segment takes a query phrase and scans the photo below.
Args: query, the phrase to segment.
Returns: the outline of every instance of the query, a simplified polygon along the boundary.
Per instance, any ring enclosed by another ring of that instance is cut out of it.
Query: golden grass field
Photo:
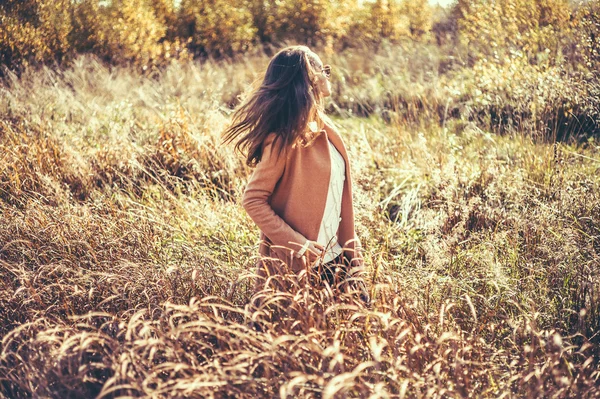
[[[329,290],[312,287],[305,276],[285,276],[294,287],[291,292],[262,292],[269,305],[250,313],[253,265],[257,255],[258,230],[239,203],[250,170],[231,147],[220,145],[220,136],[239,94],[261,73],[269,57],[250,55],[244,61],[174,64],[153,76],[142,76],[126,68],[105,66],[91,57],[79,57],[69,69],[27,69],[19,76],[7,73],[0,88],[0,395],[9,398],[99,398],[126,397],[181,398],[534,398],[600,398],[600,145],[595,138],[556,141],[557,135],[535,135],[535,128],[487,130],[477,118],[460,118],[461,76],[452,82],[409,66],[412,61],[393,51],[372,54],[347,52],[326,57],[334,67],[335,102],[328,106],[350,151],[354,183],[358,233],[364,245],[373,308],[366,309],[350,296],[333,296]],[[406,101],[392,113],[377,107],[388,89]],[[506,93],[519,81],[519,71],[505,70],[490,75],[508,74]],[[551,71],[541,77],[560,94],[560,81]],[[425,55],[417,65],[429,65]]]

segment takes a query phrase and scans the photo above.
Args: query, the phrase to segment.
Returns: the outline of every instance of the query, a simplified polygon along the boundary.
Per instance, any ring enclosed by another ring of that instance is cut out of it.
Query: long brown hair
[[[314,58],[309,48],[305,46],[290,46],[279,51],[270,61],[261,84],[251,92],[247,98],[234,113],[231,124],[224,132],[223,143],[229,143],[237,138],[235,149],[247,153],[246,165],[253,166],[261,160],[264,141],[271,132],[276,134],[275,142],[273,148],[278,144],[280,155],[284,148],[292,145],[300,138],[304,137],[308,122],[322,113],[323,103],[322,96],[311,82],[315,73],[313,66]]]

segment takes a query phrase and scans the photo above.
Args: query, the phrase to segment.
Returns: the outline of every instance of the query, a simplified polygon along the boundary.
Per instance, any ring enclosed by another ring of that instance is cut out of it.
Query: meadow
[[[6,397],[173,397],[431,398],[452,397],[598,397],[600,305],[600,146],[592,125],[575,124],[552,106],[538,107],[538,119],[518,120],[515,96],[528,96],[527,84],[553,86],[527,103],[546,104],[572,86],[550,68],[537,75],[509,66],[487,74],[459,70],[452,79],[440,72],[440,59],[409,47],[383,47],[374,53],[357,49],[321,55],[333,68],[334,97],[327,107],[348,145],[354,181],[358,233],[363,242],[373,307],[365,308],[354,298],[312,286],[304,276],[286,276],[294,288],[291,292],[263,291],[269,306],[250,311],[258,231],[239,203],[250,170],[241,155],[221,143],[221,133],[239,96],[264,69],[269,57],[259,51],[239,61],[180,62],[148,76],[126,67],[108,66],[92,56],[78,56],[69,68],[26,68],[18,75],[5,69],[0,95],[0,394]],[[489,99],[482,76],[495,77],[505,87]],[[593,79],[581,103],[595,104]],[[506,113],[500,119],[490,117],[498,108]],[[278,322],[269,316],[277,310]]]

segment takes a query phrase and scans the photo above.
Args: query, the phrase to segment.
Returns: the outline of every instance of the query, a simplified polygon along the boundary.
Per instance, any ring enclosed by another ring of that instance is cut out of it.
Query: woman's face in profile
[[[311,63],[314,69],[315,77],[314,85],[317,91],[318,90],[322,97],[327,97],[331,95],[331,84],[329,80],[327,69],[324,72],[324,66],[322,62],[317,54],[311,52],[310,55],[311,59]]]

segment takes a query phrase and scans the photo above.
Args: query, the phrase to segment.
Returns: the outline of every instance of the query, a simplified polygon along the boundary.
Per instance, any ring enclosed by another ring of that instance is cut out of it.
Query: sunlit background
[[[600,2],[557,0],[462,0],[439,7],[427,0],[285,0],[184,0],[177,6],[171,0],[0,0],[0,398],[332,398],[600,398]],[[356,231],[364,248],[366,280],[374,305],[368,309],[355,295],[324,286],[304,273],[274,276],[258,295],[254,288],[259,231],[240,203],[252,168],[245,164],[245,155],[222,143],[222,132],[231,122],[232,113],[263,74],[273,54],[288,44],[307,44],[332,66],[332,94],[323,105],[348,149],[355,208]]]

